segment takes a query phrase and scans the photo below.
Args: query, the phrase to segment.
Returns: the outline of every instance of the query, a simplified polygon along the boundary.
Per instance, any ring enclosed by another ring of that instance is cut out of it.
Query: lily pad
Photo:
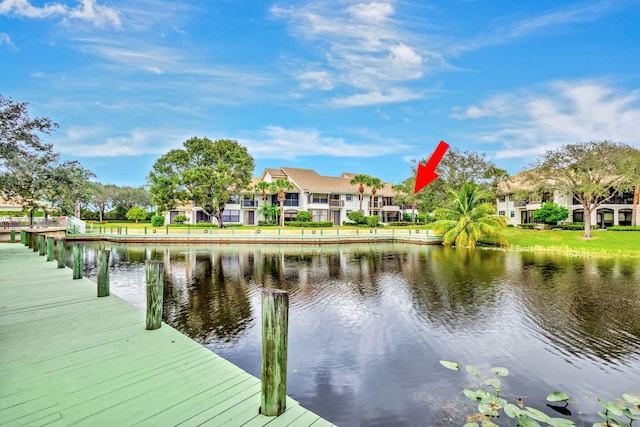
[[[622,394],[623,399],[632,404],[636,406],[640,406],[640,395],[638,395],[627,393],[623,393],[625,394]]]
[[[477,368],[474,366],[470,365],[466,365],[465,368],[467,372],[478,377],[480,377],[482,376],[482,372]]]
[[[446,368],[453,370],[459,371],[460,362],[455,362],[440,360],[439,363]]]
[[[487,385],[494,387],[496,389],[500,389],[502,386],[502,384],[500,380],[496,378],[489,378],[484,381],[484,384]]]
[[[570,397],[567,393],[561,392],[556,391],[549,394],[546,398],[547,401],[552,402],[564,402],[569,401]]]
[[[491,372],[499,376],[507,376],[509,375],[509,371],[507,368],[503,367],[493,367],[491,370]]]

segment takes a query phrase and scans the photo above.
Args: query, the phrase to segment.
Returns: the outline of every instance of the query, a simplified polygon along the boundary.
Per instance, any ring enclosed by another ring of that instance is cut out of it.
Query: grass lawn
[[[511,249],[522,250],[530,250],[538,252],[551,252],[612,257],[627,257],[640,258],[640,232],[621,232],[598,230],[592,231],[592,239],[584,239],[584,231],[540,230],[531,230],[508,228],[505,232],[505,236],[509,242]]]

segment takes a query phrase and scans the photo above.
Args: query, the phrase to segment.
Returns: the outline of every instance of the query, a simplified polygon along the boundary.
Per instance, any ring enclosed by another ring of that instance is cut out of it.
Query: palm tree
[[[452,198],[451,208],[439,208],[435,213],[440,219],[432,224],[432,229],[443,234],[443,245],[452,245],[473,248],[481,237],[486,237],[496,240],[499,244],[504,245],[508,243],[500,231],[506,227],[506,218],[501,215],[497,215],[495,206],[488,202],[493,197],[491,193],[481,191],[475,184],[465,183],[458,192],[450,190]]]
[[[261,194],[263,202],[263,204],[266,203],[267,197],[267,191],[268,191],[270,187],[270,183],[263,181],[259,181],[254,187],[254,191]]]
[[[351,185],[359,185],[358,191],[359,191],[360,198],[359,199],[360,203],[359,212],[363,213],[362,205],[363,201],[364,185],[368,184],[369,180],[371,177],[368,175],[358,174],[353,177],[350,182]]]
[[[370,215],[373,215],[374,203],[375,196],[378,189],[383,189],[384,185],[380,179],[374,177],[370,177],[366,185],[371,188],[371,200],[370,202],[371,206],[370,211]]]
[[[282,226],[284,225],[284,215],[283,215],[285,195],[285,191],[294,189],[293,185],[289,181],[285,179],[278,179],[270,183],[269,191],[273,193],[277,193],[277,198],[279,202],[280,206],[280,218],[279,225]]]

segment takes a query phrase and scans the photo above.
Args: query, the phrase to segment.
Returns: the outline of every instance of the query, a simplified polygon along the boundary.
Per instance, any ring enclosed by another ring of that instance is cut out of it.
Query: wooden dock
[[[96,284],[86,279],[72,280],[72,272],[69,268],[57,269],[57,262],[46,262],[46,258],[20,244],[0,243],[0,426],[30,425],[145,426],[192,426],[201,425],[222,426],[307,426],[322,427],[333,425],[287,397],[287,411],[279,417],[267,417],[259,414],[261,381],[165,324],[159,330],[145,331],[145,313],[116,296],[96,298]]]

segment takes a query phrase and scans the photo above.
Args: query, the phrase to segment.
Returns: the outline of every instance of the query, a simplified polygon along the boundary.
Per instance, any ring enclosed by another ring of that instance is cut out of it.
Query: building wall
[[[591,215],[591,223],[595,225],[606,226],[630,223],[632,204],[603,204],[596,209]],[[498,198],[497,207],[498,213],[507,216],[507,223],[514,226],[525,222],[533,222],[531,221],[523,221],[523,212],[527,216],[532,214],[533,211],[540,208],[541,203],[524,203],[516,201],[513,194],[507,194]],[[581,204],[573,204],[573,198],[560,194],[553,194],[553,202],[568,209],[569,215],[566,222],[584,222],[584,219],[580,219],[580,212],[584,212]],[[638,224],[640,222],[640,208],[636,216]]]

